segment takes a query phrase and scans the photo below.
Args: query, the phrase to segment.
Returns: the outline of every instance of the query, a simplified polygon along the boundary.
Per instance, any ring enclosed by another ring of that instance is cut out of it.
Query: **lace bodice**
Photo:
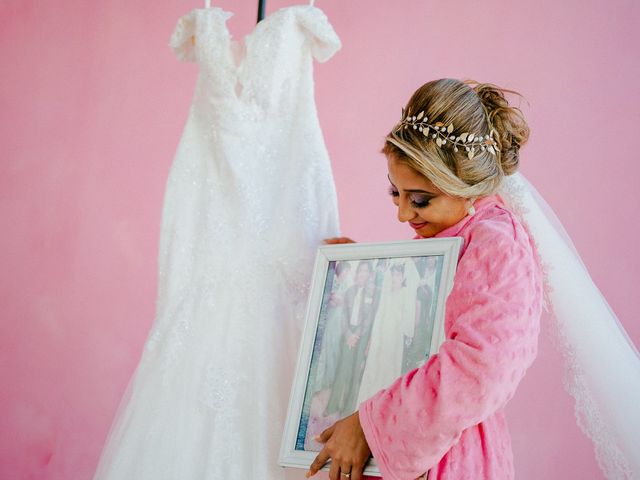
[[[248,108],[259,109],[261,114],[286,112],[294,114],[285,107],[298,101],[299,84],[311,79],[311,65],[312,55],[319,61],[327,61],[340,47],[340,41],[321,10],[311,6],[293,6],[276,11],[257,25],[254,30],[239,41],[233,39],[226,22],[233,14],[216,7],[194,10],[180,19],[169,44],[181,60],[196,62],[202,67],[202,73],[198,88],[207,90],[211,97],[211,108],[224,110],[227,119],[229,113],[241,114]],[[228,119],[234,121],[239,119],[233,115]],[[299,75],[302,70],[308,78]]]

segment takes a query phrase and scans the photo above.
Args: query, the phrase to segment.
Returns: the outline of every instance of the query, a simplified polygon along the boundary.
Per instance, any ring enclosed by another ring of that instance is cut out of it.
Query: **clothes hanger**
[[[265,18],[266,0],[259,0],[258,7],[258,12],[257,21],[258,23]],[[205,8],[211,8],[211,0],[205,0]]]
[[[258,9],[257,24],[265,18],[265,16],[266,0],[259,0],[258,5]]]
[[[257,20],[258,24],[261,20],[263,20],[265,16],[266,0],[259,0],[258,7],[258,15]],[[314,0],[310,0],[310,5],[314,7]]]
[[[266,4],[266,0],[259,0],[258,3],[258,7],[257,24],[265,18]],[[211,8],[211,0],[205,0],[205,8]],[[314,7],[314,0],[310,0],[310,5]]]

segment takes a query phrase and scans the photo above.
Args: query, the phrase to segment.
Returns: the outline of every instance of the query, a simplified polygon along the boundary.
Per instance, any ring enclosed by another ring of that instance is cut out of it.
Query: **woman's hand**
[[[325,245],[326,244],[339,244],[356,243],[355,241],[347,237],[336,237],[332,238],[329,238],[324,240]]]
[[[315,459],[306,475],[308,478],[314,475],[331,459],[329,474],[329,480],[361,480],[363,468],[371,455],[371,451],[368,445],[359,420],[359,411],[339,421],[323,432],[317,439],[325,446]]]

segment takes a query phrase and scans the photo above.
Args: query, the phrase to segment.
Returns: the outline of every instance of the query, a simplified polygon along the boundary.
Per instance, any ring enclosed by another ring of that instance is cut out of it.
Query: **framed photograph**
[[[455,237],[394,242],[328,245],[318,248],[306,318],[280,453],[280,465],[307,469],[323,446],[313,439],[338,420],[356,412],[360,403],[390,385],[402,375],[425,364],[444,340],[444,310],[446,298],[452,287],[462,239]],[[373,459],[364,470],[366,475],[381,476]]]

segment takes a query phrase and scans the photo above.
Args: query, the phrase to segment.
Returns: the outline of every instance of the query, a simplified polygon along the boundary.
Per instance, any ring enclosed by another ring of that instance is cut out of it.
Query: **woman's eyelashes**
[[[409,195],[409,199],[412,207],[419,209],[424,208],[428,206],[433,197],[428,195],[418,194],[413,193]],[[399,197],[399,192],[396,187],[390,185],[388,192],[392,197],[397,198]]]
[[[412,207],[420,209],[426,207],[430,204],[429,203],[433,197],[427,196],[428,195],[414,194],[410,194],[409,197]]]

